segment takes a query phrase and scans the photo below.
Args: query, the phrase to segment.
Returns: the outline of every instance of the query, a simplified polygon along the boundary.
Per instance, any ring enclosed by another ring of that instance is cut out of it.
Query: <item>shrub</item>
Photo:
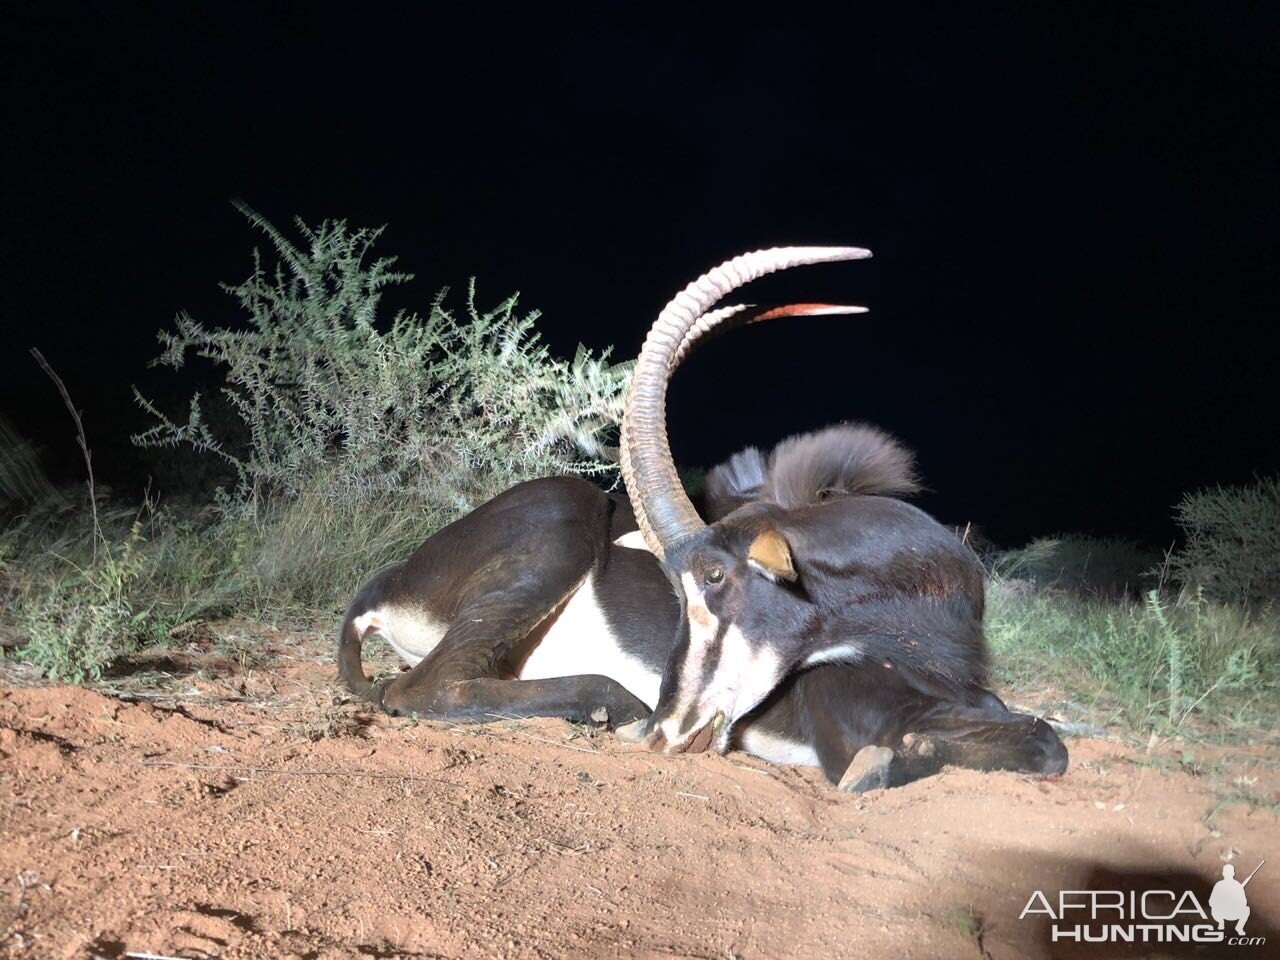
[[[1225,602],[1261,603],[1280,599],[1280,477],[1261,478],[1248,485],[1210,488],[1185,495],[1175,509],[1175,517],[1185,536],[1185,544],[1173,556],[1171,566],[1174,576],[1187,587],[1202,589],[1207,596]]]
[[[1155,579],[1151,572],[1161,559],[1159,553],[1130,540],[1068,534],[1036,540],[1024,547],[999,554],[993,567],[1002,575],[1031,581],[1040,586],[1053,586],[1079,593],[1090,593],[1111,596],[1136,595]]]
[[[580,346],[571,362],[553,357],[534,331],[538,313],[519,314],[514,295],[487,312],[476,307],[473,282],[460,315],[446,306],[447,290],[438,295],[423,318],[403,311],[383,326],[376,313],[383,290],[411,278],[395,271],[393,258],[370,259],[380,230],[350,230],[342,220],[297,228],[306,243],[298,247],[258,215],[241,205],[246,218],[269,237],[280,262],[269,268],[255,251],[253,274],[242,284],[225,287],[246,314],[245,327],[209,327],[181,313],[172,332],[162,332],[160,364],[181,369],[192,355],[211,360],[221,370],[223,404],[242,427],[229,438],[211,429],[201,397],[193,396],[185,423],[176,423],[135,390],[138,401],[157,421],[134,440],[143,447],[183,445],[225,461],[236,473],[235,488],[220,493],[216,538],[239,544],[231,592],[263,609],[326,608],[346,602],[354,588],[380,566],[405,556],[430,533],[519,481],[568,472],[615,481],[616,453],[610,445],[622,414],[631,363],[610,363],[607,350],[597,357]]]
[[[324,222],[315,230],[298,221],[306,249],[300,249],[262,218],[242,205],[246,217],[269,237],[281,261],[269,270],[255,251],[253,274],[242,284],[225,287],[247,315],[248,327],[207,327],[184,313],[160,336],[164,349],[157,362],[179,370],[193,353],[223,368],[222,394],[243,426],[247,442],[241,450],[209,429],[199,395],[192,398],[185,424],[175,422],[135,391],[139,403],[157,420],[154,426],[134,438],[142,446],[186,444],[223,459],[236,470],[238,485],[224,504],[258,505],[276,495],[292,498],[317,492],[334,504],[349,508],[394,493],[437,526],[521,479],[557,473],[612,474],[607,443],[620,418],[630,365],[608,363],[608,351],[597,358],[581,347],[570,363],[552,357],[533,330],[538,313],[518,314],[515,295],[485,313],[476,308],[473,283],[461,318],[445,305],[447,290],[438,295],[424,318],[401,311],[383,331],[376,311],[384,289],[412,278],[394,270],[394,258],[369,259],[380,230],[350,230],[343,221]]]

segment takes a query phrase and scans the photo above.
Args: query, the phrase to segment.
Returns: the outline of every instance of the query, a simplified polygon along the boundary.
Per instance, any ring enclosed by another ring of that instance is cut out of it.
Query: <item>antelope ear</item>
[[[751,567],[771,580],[793,583],[799,578],[793,564],[790,547],[783,535],[772,529],[767,529],[758,535],[749,548],[747,561]]]

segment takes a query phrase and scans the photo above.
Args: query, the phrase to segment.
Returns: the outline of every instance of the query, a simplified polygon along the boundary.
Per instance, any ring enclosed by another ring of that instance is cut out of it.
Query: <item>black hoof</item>
[[[380,709],[389,714],[395,715],[394,711],[388,707],[385,702],[385,698],[388,682],[384,681],[374,685],[365,696],[367,700],[374,704]]]
[[[1066,771],[1069,760],[1068,750],[1054,730],[1042,720],[1037,719],[1034,731],[1028,744],[1029,754],[1028,768],[1033,772],[1046,776],[1058,776]]]
[[[891,782],[891,768],[895,753],[887,747],[873,745],[864,747],[858,751],[838,784],[838,790],[848,793],[860,793],[875,789],[883,789],[889,787]]]

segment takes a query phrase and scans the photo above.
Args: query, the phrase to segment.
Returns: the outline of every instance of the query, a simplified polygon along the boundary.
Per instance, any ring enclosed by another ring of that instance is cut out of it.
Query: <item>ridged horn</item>
[[[766,274],[800,265],[861,259],[871,256],[870,250],[853,247],[785,247],[751,252],[731,259],[691,283],[664,308],[650,330],[633,372],[621,430],[621,466],[623,479],[646,544],[659,559],[664,559],[667,548],[705,527],[680,483],[666,436],[665,403],[669,376],[692,343],[713,327],[749,308],[737,308],[709,315],[705,312],[730,291]],[[765,313],[774,316],[854,312],[850,308],[813,304],[779,308]],[[762,314],[757,320],[772,318]]]
[[[673,372],[692,349],[710,338],[738,327],[783,317],[829,315],[847,315],[867,312],[867,307],[814,303],[810,304],[792,304],[775,307],[762,307],[752,304],[733,305],[719,308],[701,316],[686,334],[671,360],[669,372]],[[620,467],[625,477],[630,469],[625,445],[621,445],[618,452]],[[640,503],[633,501],[632,508],[638,524],[643,528],[647,522]]]
[[[683,340],[674,355],[670,366],[672,374],[692,349],[705,343],[707,339],[738,327],[786,317],[859,314],[868,312],[867,307],[818,303],[790,304],[774,307],[762,307],[752,304],[735,305],[719,308],[700,317]]]

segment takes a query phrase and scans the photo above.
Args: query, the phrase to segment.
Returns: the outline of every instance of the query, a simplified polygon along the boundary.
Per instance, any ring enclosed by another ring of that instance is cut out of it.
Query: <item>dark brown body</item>
[[[388,711],[445,719],[479,721],[512,716],[563,716],[583,723],[605,719],[615,726],[649,716],[651,706],[613,677],[594,674],[520,680],[521,663],[548,623],[589,580],[600,624],[595,634],[560,638],[588,653],[591,645],[615,645],[627,661],[642,664],[655,685],[667,667],[681,630],[681,603],[655,557],[613,542],[636,527],[626,500],[575,478],[549,478],[518,485],[433,536],[404,563],[377,574],[351,603],[339,645],[340,673],[355,691],[374,694]],[[957,590],[958,623],[926,624],[909,608],[914,598],[933,610],[942,585],[937,570],[900,569],[885,562],[873,537],[853,550],[869,567],[865,616],[891,616],[902,624],[914,617],[928,632],[924,646],[967,674],[957,688],[923,681],[905,647],[859,663],[821,663],[793,673],[764,703],[734,726],[733,744],[772,760],[820,765],[836,783],[860,748],[872,743],[897,749],[908,732],[957,742],[933,753],[934,763],[952,760],[979,766],[1057,774],[1065,765],[1065,750],[1044,721],[1011,713],[981,686],[984,668],[980,633],[972,630],[974,605],[981,618],[981,572],[965,548],[944,531],[954,565],[945,586]],[[439,640],[411,670],[372,692],[360,665],[361,640],[370,630],[361,618],[386,609],[404,609],[444,629]],[[898,509],[922,517],[915,509],[884,497],[855,497],[840,503],[839,512],[864,511],[873,527],[902,527]],[[938,627],[957,642],[937,645]],[[815,506],[818,517],[836,504]]]

